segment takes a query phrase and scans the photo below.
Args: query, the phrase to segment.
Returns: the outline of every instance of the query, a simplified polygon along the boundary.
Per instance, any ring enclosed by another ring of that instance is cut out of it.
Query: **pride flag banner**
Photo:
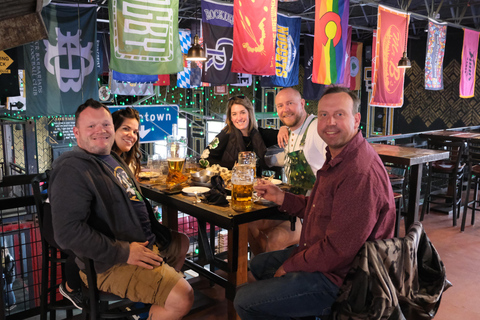
[[[350,87],[350,80],[351,82],[350,76],[350,72],[351,50],[351,46],[352,40],[351,42],[352,31],[352,27],[348,25],[348,31],[346,48],[345,53],[345,71],[344,80],[342,84],[339,84],[340,86],[348,88]]]
[[[121,73],[148,75],[169,74],[176,73],[182,70],[182,55],[178,54],[179,50],[178,18],[179,0],[157,1],[111,0],[109,4],[109,10],[111,53],[110,68]]]
[[[373,89],[370,102],[370,106],[376,106],[396,108],[403,106],[404,68],[398,68],[398,63],[403,55],[403,51],[406,50],[405,41],[408,37],[408,31],[406,35],[409,17],[406,13],[381,6],[379,6],[378,9],[377,35],[376,39],[375,58]]]
[[[301,17],[290,17],[282,14],[278,14],[276,48],[276,54],[275,75],[271,77],[271,82],[274,86],[289,87],[297,85],[299,81],[298,77],[299,71],[300,45]]]
[[[357,42],[352,42],[351,48],[350,65],[350,90],[361,90],[362,72],[362,61],[363,43]]]
[[[461,70],[460,87],[460,98],[470,98],[474,96],[475,83],[476,73],[476,67],[478,51],[479,36],[479,32],[467,29],[464,29],[464,38],[462,56]]]
[[[261,1],[249,0],[234,0],[234,26],[233,39],[235,44],[233,47],[233,58],[231,72],[252,74],[253,75],[275,75],[275,45],[277,25],[277,0],[265,0]]]
[[[447,27],[446,23],[439,23],[429,18],[427,48],[425,63],[425,90],[443,90],[443,62],[445,50],[446,36]]]
[[[315,17],[315,33],[314,52],[312,80],[315,83],[330,85],[331,84],[340,84],[344,82],[345,62],[345,56],[348,34],[349,4],[349,0],[316,0]]]

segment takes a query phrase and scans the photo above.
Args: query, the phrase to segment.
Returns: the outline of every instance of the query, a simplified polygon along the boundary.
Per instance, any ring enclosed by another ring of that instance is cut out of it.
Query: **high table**
[[[406,227],[408,228],[413,222],[418,221],[419,206],[420,202],[420,194],[422,177],[423,165],[425,163],[449,158],[449,152],[445,151],[425,149],[382,144],[375,144],[371,143],[371,145],[379,155],[382,161],[402,165],[406,165],[410,167],[409,186],[409,197],[406,220]]]
[[[442,138],[446,140],[462,141],[466,142],[472,139],[479,139],[480,137],[480,133],[478,132],[453,131],[449,131],[443,130],[445,131],[436,131],[428,132],[420,134],[420,136],[426,138],[433,137]]]
[[[196,218],[199,226],[199,244],[209,263],[227,270],[227,279],[221,277],[211,270],[207,270],[200,265],[191,260],[187,259],[185,265],[214,282],[224,287],[228,304],[228,319],[239,319],[233,306],[233,301],[237,287],[247,281],[248,243],[248,222],[267,218],[277,213],[278,206],[271,202],[265,201],[261,204],[255,203],[249,212],[237,212],[228,207],[222,207],[200,203],[194,204],[191,197],[180,194],[169,195],[154,187],[143,185],[141,187],[144,196],[163,205],[162,216],[162,223],[174,230],[178,230],[178,210]],[[208,243],[206,229],[206,222],[228,230],[228,264],[216,258],[211,247]]]

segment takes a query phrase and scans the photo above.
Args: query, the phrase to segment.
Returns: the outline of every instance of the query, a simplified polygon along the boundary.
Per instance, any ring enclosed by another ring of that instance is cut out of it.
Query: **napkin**
[[[212,187],[209,191],[203,194],[203,196],[208,204],[221,206],[225,207],[229,205],[228,201],[226,198],[227,194],[225,188],[225,183],[223,179],[220,175],[215,175],[211,177],[211,183]]]

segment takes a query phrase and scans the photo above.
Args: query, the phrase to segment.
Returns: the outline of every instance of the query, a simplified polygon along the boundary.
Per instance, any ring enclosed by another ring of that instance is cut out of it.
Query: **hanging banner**
[[[314,41],[314,37],[311,35],[304,35],[304,74],[303,91],[304,99],[309,100],[319,100],[323,94],[325,90],[325,85],[314,83],[312,81],[313,61]]]
[[[233,37],[235,45],[233,48],[233,58],[231,72],[246,73],[254,75],[275,75],[275,45],[277,21],[277,0],[266,0],[262,1],[246,0],[234,0],[234,33]]]
[[[343,83],[344,79],[345,63],[344,59],[345,55],[347,40],[349,13],[349,0],[316,0],[315,15],[315,38],[313,68],[313,82],[326,85]]]
[[[351,48],[350,65],[350,90],[360,90],[361,86],[362,76],[361,78],[362,70],[362,61],[363,43],[357,42],[352,42]]]
[[[447,27],[446,23],[439,23],[429,18],[427,46],[425,64],[425,90],[443,90],[443,62],[445,50],[446,36]]]
[[[237,73],[231,72],[233,49],[233,4],[202,0],[202,19],[204,46],[206,54],[209,59],[205,63],[202,78],[203,82],[208,82],[213,85],[230,84],[237,83]]]
[[[408,39],[408,28],[409,17],[406,13],[380,6],[379,5],[378,11],[377,35],[376,39],[374,76],[373,91],[371,96],[370,105],[395,108],[403,106],[403,99],[404,79],[405,69],[398,67],[398,63],[403,55],[403,51],[406,50],[406,39]]]
[[[460,98],[470,98],[474,96],[475,83],[476,73],[476,69],[478,50],[479,36],[479,32],[467,29],[464,29],[464,38],[462,54],[462,58],[460,80]]]
[[[301,17],[291,17],[281,14],[277,14],[277,29],[275,62],[275,75],[271,77],[271,82],[274,86],[285,87],[290,87],[298,84],[300,49],[300,41],[301,21]]]
[[[48,40],[42,40],[30,43],[24,46],[25,68],[26,101],[28,105],[26,116],[73,115],[78,107],[90,98],[98,99],[98,90],[96,66],[95,59],[97,55],[96,34],[96,5],[79,4],[71,5],[52,3],[42,9],[42,16],[48,31]]]
[[[170,84],[170,75],[166,74],[168,75],[158,75],[158,80],[154,83],[152,84],[155,86],[169,86]]]
[[[185,60],[187,53],[191,46],[191,31],[188,29],[180,29],[179,32],[180,45],[182,54],[183,64],[183,70],[177,73],[177,87],[182,88],[191,88],[190,81],[190,71],[191,73],[190,65],[190,61]]]
[[[158,79],[158,75],[147,75],[127,74],[118,72],[114,70],[112,70],[112,76],[114,80],[121,82],[142,83],[152,83],[157,81]]]
[[[112,73],[110,73],[109,80],[109,84],[110,90],[112,94],[131,96],[139,96],[154,95],[154,90],[153,83],[140,83],[126,82],[118,81],[113,79]]]
[[[179,50],[178,23],[179,0],[141,2],[133,0],[109,0],[109,7],[110,34],[111,50],[110,68],[121,73],[132,74],[152,75],[177,73],[182,70],[182,56],[178,54]]]
[[[350,87],[350,83],[351,79],[350,74],[350,67],[351,55],[350,57],[351,51],[351,45],[352,27],[348,25],[348,31],[346,48],[345,53],[345,63],[344,80],[342,84],[339,84],[340,86],[348,88]]]

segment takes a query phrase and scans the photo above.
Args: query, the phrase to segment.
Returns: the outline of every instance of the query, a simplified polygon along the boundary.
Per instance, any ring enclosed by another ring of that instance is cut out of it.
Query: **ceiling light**
[[[190,49],[188,51],[186,59],[188,61],[206,61],[207,59],[204,50],[199,43],[199,38],[197,34],[196,34],[194,38],[194,43]]]
[[[403,52],[403,57],[399,60],[398,65],[399,68],[409,68],[411,67],[411,63],[408,57],[406,52]]]

